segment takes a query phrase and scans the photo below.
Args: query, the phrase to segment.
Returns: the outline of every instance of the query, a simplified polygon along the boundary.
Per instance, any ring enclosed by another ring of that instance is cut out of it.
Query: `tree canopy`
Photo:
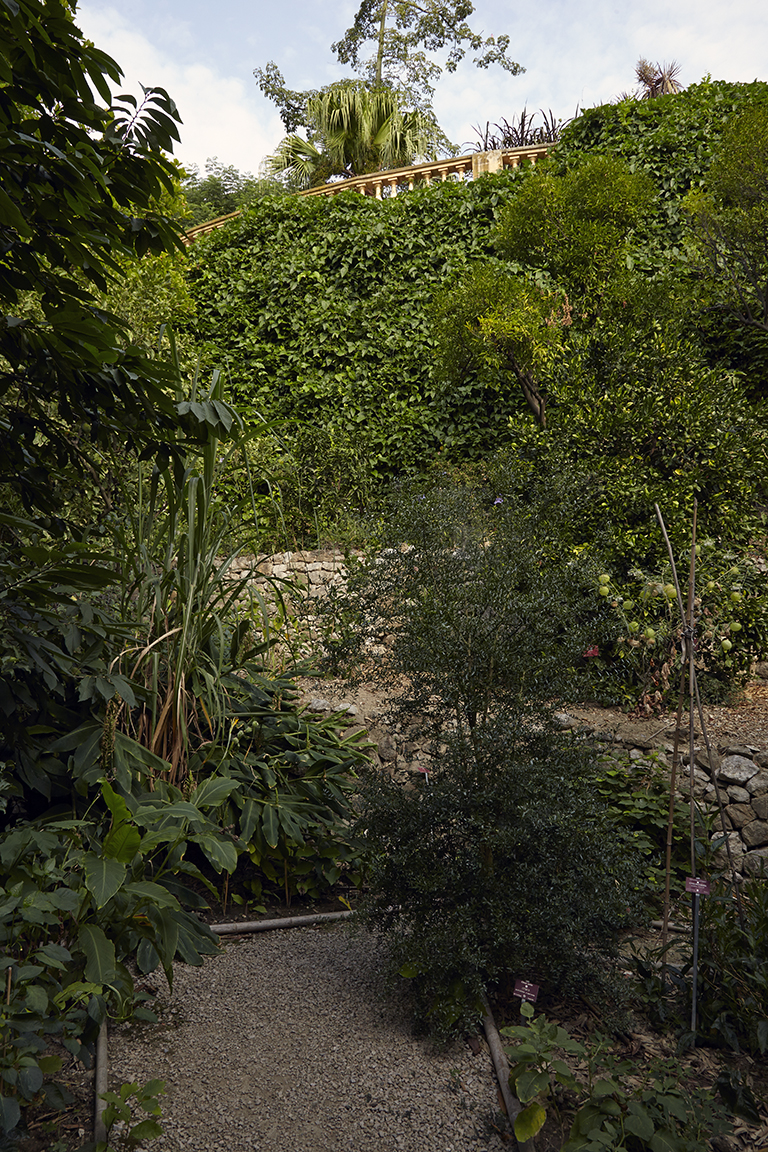
[[[468,51],[479,52],[473,62],[482,69],[496,63],[515,76],[525,69],[508,56],[509,36],[486,37],[472,30],[466,20],[474,13],[474,5],[468,0],[362,0],[353,24],[332,47],[340,62],[351,64],[374,89],[385,85],[402,93],[417,106],[430,108],[435,83],[443,70],[428,54],[450,47],[444,70],[451,72],[455,70]],[[369,44],[375,44],[374,56],[364,58],[364,48]]]
[[[515,76],[525,69],[508,56],[509,36],[486,37],[472,30],[467,21],[475,10],[470,0],[362,0],[353,24],[331,48],[342,64],[350,64],[361,78],[362,87],[373,93],[375,102],[384,98],[395,105],[401,122],[398,143],[401,159],[405,142],[414,134],[424,146],[411,148],[411,157],[434,150],[450,151],[453,147],[436,121],[432,105],[435,83],[443,70],[431,55],[449,47],[445,70],[453,72],[469,50],[478,53],[473,62],[482,69],[496,63]],[[289,89],[279,68],[272,60],[264,67],[253,70],[260,89],[278,107],[289,138],[281,148],[303,163],[312,163],[317,172],[324,166],[313,156],[324,120],[323,107],[328,100],[337,101],[336,89],[343,95],[355,89],[347,80],[320,90],[297,91]],[[295,135],[299,128],[307,129],[310,148],[301,148],[302,138]],[[365,57],[365,45],[375,43],[374,56]],[[370,144],[370,134],[363,133],[361,138],[364,148]]]

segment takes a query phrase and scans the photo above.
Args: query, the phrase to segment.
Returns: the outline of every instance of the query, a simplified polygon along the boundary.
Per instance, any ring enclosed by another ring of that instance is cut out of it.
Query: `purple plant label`
[[[524,980],[516,980],[514,988],[514,996],[518,997],[524,1000],[535,1002],[537,998],[539,990],[539,986]]]
[[[697,894],[709,895],[711,890],[709,880],[703,878],[687,877],[685,883],[686,892]]]

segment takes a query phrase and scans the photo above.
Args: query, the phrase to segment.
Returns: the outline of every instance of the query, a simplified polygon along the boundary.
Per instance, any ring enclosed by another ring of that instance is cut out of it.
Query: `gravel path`
[[[386,987],[377,942],[368,935],[351,933],[346,925],[264,933],[228,942],[221,955],[207,960],[203,968],[176,965],[173,996],[161,992],[159,999],[169,1001],[158,1026],[114,1030],[110,1037],[110,1088],[128,1080],[164,1079],[168,1089],[163,1101],[164,1136],[151,1146],[159,1152],[451,1152],[502,1152],[507,1146],[490,1124],[498,1118],[497,1090],[486,1044],[476,1056],[465,1044],[437,1051],[429,1040],[412,1036],[406,991]]]

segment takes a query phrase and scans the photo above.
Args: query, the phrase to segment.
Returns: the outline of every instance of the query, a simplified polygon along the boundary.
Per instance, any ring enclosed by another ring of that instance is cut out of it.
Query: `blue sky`
[[[684,85],[706,76],[733,81],[768,79],[768,5],[762,0],[732,0],[728,5],[710,0],[642,0],[632,5],[614,0],[541,0],[514,6],[502,0],[476,0],[471,26],[490,35],[507,33],[511,40],[510,53],[527,71],[515,78],[498,69],[478,70],[467,59],[453,75],[445,74],[438,84],[434,108],[447,135],[457,143],[474,140],[473,126],[544,108],[566,117],[632,88],[637,57],[679,62]],[[292,89],[316,88],[348,74],[334,59],[329,47],[351,23],[359,0],[143,0],[80,0],[76,20],[86,35],[116,59],[125,73],[124,90],[138,92],[138,84],[164,86],[176,100],[184,123],[176,152],[182,162],[203,167],[208,156],[253,173],[284,134],[277,110],[259,92],[252,70],[274,59]]]

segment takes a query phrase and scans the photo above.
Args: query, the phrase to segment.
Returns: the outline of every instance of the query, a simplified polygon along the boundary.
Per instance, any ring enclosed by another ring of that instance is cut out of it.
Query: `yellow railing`
[[[532,146],[483,152],[377,172],[325,184],[298,193],[303,196],[331,196],[342,192],[353,191],[379,199],[391,198],[420,184],[427,185],[452,179],[459,180],[474,179],[483,174],[499,171],[505,168],[516,168],[523,162],[535,163],[546,156],[552,144],[541,144]],[[185,243],[192,243],[197,237],[222,226],[240,215],[240,210],[189,228],[185,235]]]

